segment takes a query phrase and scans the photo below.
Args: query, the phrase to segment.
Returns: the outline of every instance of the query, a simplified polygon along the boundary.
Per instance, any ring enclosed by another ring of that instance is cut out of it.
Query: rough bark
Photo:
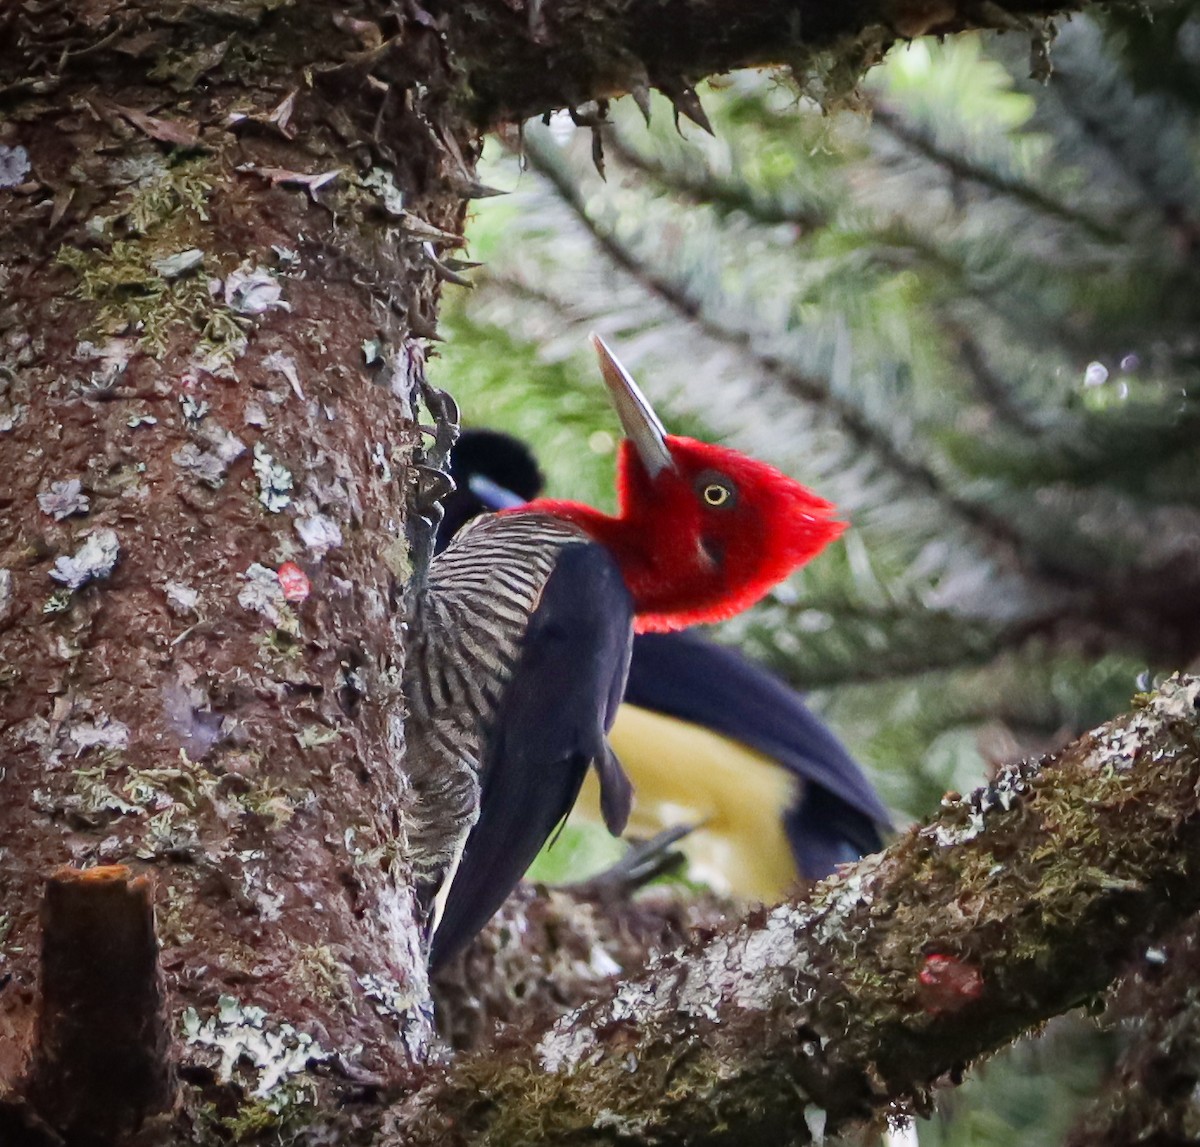
[[[295,1129],[427,1059],[432,1028],[405,842],[412,815],[403,768],[403,586],[412,569],[406,535],[423,442],[414,407],[441,282],[452,278],[482,128],[503,114],[542,110],[658,83],[695,114],[685,81],[706,71],[827,48],[855,75],[893,35],[1006,20],[1004,5],[872,5],[620,3],[332,4],[326,0],[18,1],[0,9],[0,835],[0,1136],[13,1143],[78,1138],[53,1083],[23,1088],[36,1057],[40,1000],[38,908],[46,878],[60,866],[125,865],[154,875],[162,992],[181,1080],[181,1114],[148,1122],[142,1142],[221,1141]],[[375,1121],[353,1104],[336,1117],[346,1134]],[[1042,12],[1035,0],[1012,0],[1012,13]]]
[[[499,1028],[518,1028],[527,1032],[546,1028],[566,1014],[606,993],[613,980],[640,973],[650,956],[669,952],[700,930],[711,933],[739,915],[739,904],[722,897],[678,885],[658,886],[642,891],[631,901],[627,893],[599,896],[578,888],[544,889],[522,884],[469,949],[440,971],[433,984],[438,1031],[456,1051],[477,1051],[494,1043]]]
[[[38,1011],[37,919],[43,881],[60,865],[124,864],[155,872],[166,1006],[185,1045],[184,1079],[221,1120],[243,1118],[242,1102],[268,1116],[334,1088],[335,1076],[389,1072],[423,1053],[430,1032],[428,994],[405,852],[409,808],[402,766],[403,585],[409,569],[404,529],[419,435],[412,410],[438,287],[438,253],[458,244],[465,202],[455,187],[474,155],[475,133],[449,114],[438,52],[402,87],[372,82],[357,61],[376,32],[320,4],[289,7],[103,4],[7,6],[0,61],[4,157],[0,239],[0,510],[0,1094],[22,1078]],[[399,17],[392,25],[420,47],[422,30]],[[318,1088],[303,1073],[308,1061],[330,1067]]]
[[[1126,1039],[1124,1049],[1112,1078],[1106,1082],[1104,1092],[1066,1139],[1067,1147],[1120,1147],[1131,1142],[1156,1146],[1200,1142],[1200,1001],[1197,997],[1197,985],[1200,981],[1200,920],[1194,917],[1164,941],[1147,947],[1121,984],[1108,1014],[1109,1020],[1119,1024]]]
[[[941,817],[818,887],[812,900],[761,911],[729,929],[671,952],[600,1000],[513,1047],[463,1061],[393,1112],[389,1145],[648,1143],[663,1144],[805,1143],[887,1110],[927,1111],[933,1082],[1103,990],[1130,957],[1200,906],[1200,680],[1176,678],[1129,716],[1094,731],[1043,763],[1012,766],[971,798],[947,797]]]

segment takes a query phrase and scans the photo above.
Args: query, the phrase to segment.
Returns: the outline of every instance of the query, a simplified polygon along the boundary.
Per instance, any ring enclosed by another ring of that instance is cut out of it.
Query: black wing
[[[803,781],[799,803],[784,814],[784,826],[802,875],[814,880],[828,874],[836,864],[882,848],[879,826],[888,826],[889,816],[863,772],[824,724],[805,705],[798,694],[768,671],[738,653],[690,633],[637,635],[624,699],[630,703],[708,728],[768,755]]]
[[[484,755],[479,818],[469,835],[432,943],[429,963],[436,968],[468,942],[501,906],[543,845],[573,806],[589,764],[599,770],[605,822],[615,835],[623,831],[630,811],[632,788],[606,741],[625,687],[632,641],[633,605],[615,562],[606,550],[592,543],[566,545],[547,583],[524,638],[518,664],[500,702]]]

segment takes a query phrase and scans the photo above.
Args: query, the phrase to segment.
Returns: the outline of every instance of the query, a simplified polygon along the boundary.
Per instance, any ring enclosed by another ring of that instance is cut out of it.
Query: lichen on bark
[[[389,13],[365,7],[343,28],[322,5],[294,5],[284,20],[267,5],[190,5],[165,22],[157,4],[98,5],[50,21],[15,12],[0,57],[0,96],[8,112],[0,142],[27,160],[3,195],[0,454],[6,473],[0,555],[3,579],[0,851],[5,939],[0,954],[0,1094],[20,1089],[37,1012],[36,919],[43,877],[60,864],[124,863],[155,872],[165,991],[176,1032],[187,1083],[225,1119],[271,1098],[206,1062],[202,1037],[235,1000],[266,1034],[295,1028],[297,1048],[336,1048],[338,1069],[311,1070],[327,1057],[297,1053],[294,1064],[314,1102],[423,1056],[430,1035],[428,997],[404,842],[410,812],[402,766],[403,611],[398,581],[379,553],[404,549],[411,458],[422,447],[413,412],[440,279],[430,261],[441,247],[459,244],[464,202],[445,174],[474,159],[474,131],[449,118],[437,93],[437,53],[420,79],[404,64],[385,82],[338,72]],[[402,214],[361,176],[369,169],[404,189]],[[378,1007],[378,983],[394,984],[387,1009]]]
[[[888,849],[816,887],[810,898],[761,912],[657,958],[643,973],[541,1032],[457,1064],[442,1082],[393,1111],[390,1143],[594,1143],[597,1131],[660,1143],[811,1142],[813,1112],[827,1134],[883,1114],[928,1112],[934,1082],[1103,990],[1129,958],[1200,905],[1195,882],[1200,856],[1200,681],[1176,677],[1129,715],[1087,735],[1050,760],[1014,765],[969,798],[950,796],[935,820],[913,829]]]

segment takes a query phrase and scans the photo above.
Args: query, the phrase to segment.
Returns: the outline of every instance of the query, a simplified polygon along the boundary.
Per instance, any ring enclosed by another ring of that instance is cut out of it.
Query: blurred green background
[[[1030,37],[1019,33],[908,44],[867,76],[857,110],[824,111],[781,75],[740,73],[700,87],[714,136],[685,121],[677,132],[670,104],[656,97],[648,126],[629,99],[614,104],[601,138],[607,180],[594,169],[592,133],[562,115],[488,148],[483,179],[510,194],[477,202],[470,227],[473,291],[449,288],[431,377],[459,399],[465,424],[505,428],[535,444],[553,494],[611,507],[615,428],[585,336],[594,329],[612,342],[673,431],[727,443],[773,462],[835,501],[853,526],[838,543],[756,609],[713,634],[759,657],[805,691],[866,768],[900,822],[930,813],[944,791],[976,788],[996,763],[1049,750],[1127,707],[1131,696],[1172,671],[1200,664],[1200,8],[1189,4],[1070,21],[1059,30],[1048,82],[1030,79]],[[925,1146],[1057,1143],[1111,1060],[1114,1041],[1078,1019],[993,1062],[919,1131]],[[562,878],[612,855],[609,841],[571,830],[537,875]]]

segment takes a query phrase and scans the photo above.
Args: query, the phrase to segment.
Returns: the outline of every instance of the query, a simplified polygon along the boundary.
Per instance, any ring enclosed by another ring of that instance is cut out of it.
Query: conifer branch
[[[526,139],[526,153],[529,164],[552,185],[564,203],[609,258],[638,281],[648,293],[666,303],[676,314],[699,327],[709,337],[739,349],[752,363],[798,399],[826,411],[853,442],[871,451],[891,474],[939,502],[987,542],[1018,558],[1026,543],[1006,518],[982,505],[956,495],[930,466],[910,455],[880,427],[870,421],[858,407],[834,393],[827,380],[805,373],[775,354],[758,348],[751,332],[718,319],[688,295],[680,285],[646,266],[614,233],[600,225],[587,210],[577,187],[548,151],[534,139]]]
[[[1027,270],[1032,260],[1022,265],[1008,264],[1006,275],[982,276],[973,272],[961,255],[929,236],[920,234],[904,221],[892,220],[869,233],[873,249],[869,255],[874,261],[887,265],[894,263],[894,256],[889,255],[889,249],[907,252],[952,283],[961,295],[976,302],[1008,327],[1014,338],[1024,339],[1030,330],[1039,331],[1039,345],[1044,351],[1052,346],[1068,356],[1077,358],[1090,355],[1095,348],[1040,308],[1038,302],[1015,288],[1012,280],[1019,271]]]
[[[941,146],[927,134],[906,123],[899,113],[877,102],[872,109],[872,123],[906,148],[957,179],[974,183],[1001,196],[1016,200],[1032,210],[1062,222],[1081,228],[1097,241],[1107,244],[1120,244],[1125,238],[1119,229],[1055,199],[1026,182],[1009,178],[974,161],[963,153],[949,150]]]
[[[625,167],[645,177],[673,195],[697,205],[712,207],[723,213],[740,212],[756,223],[766,226],[790,225],[795,227],[799,235],[805,235],[824,227],[829,223],[828,214],[812,203],[789,207],[778,201],[756,194],[748,184],[721,178],[707,168],[702,174],[692,173],[665,163],[630,146],[619,131],[613,130],[604,134],[605,150]]]
[[[1130,133],[1120,131],[1122,117],[1110,101],[1099,100],[1097,79],[1081,73],[1071,66],[1058,68],[1052,91],[1057,106],[1073,121],[1084,138],[1107,157],[1114,171],[1131,181],[1157,215],[1165,218],[1173,205],[1163,194],[1155,179],[1154,158],[1136,147]],[[1143,146],[1149,141],[1139,131],[1135,137]]]
[[[980,400],[1011,428],[1030,439],[1041,436],[1044,432],[1015,399],[1007,382],[1002,379],[974,336],[962,321],[943,315],[940,324],[959,360],[965,368]]]
[[[805,600],[805,610],[816,609],[828,615],[841,647],[851,646],[861,655],[849,659],[815,655],[821,648],[820,639],[815,639],[808,656],[772,651],[769,644],[762,651],[768,664],[799,689],[826,689],[916,679],[935,672],[984,667],[997,658],[1020,649],[1050,628],[1050,618],[1034,618],[1007,626],[985,629],[946,614],[916,610],[882,612],[824,607],[814,600]],[[869,640],[854,641],[857,634],[884,631],[889,636],[882,650]]]

